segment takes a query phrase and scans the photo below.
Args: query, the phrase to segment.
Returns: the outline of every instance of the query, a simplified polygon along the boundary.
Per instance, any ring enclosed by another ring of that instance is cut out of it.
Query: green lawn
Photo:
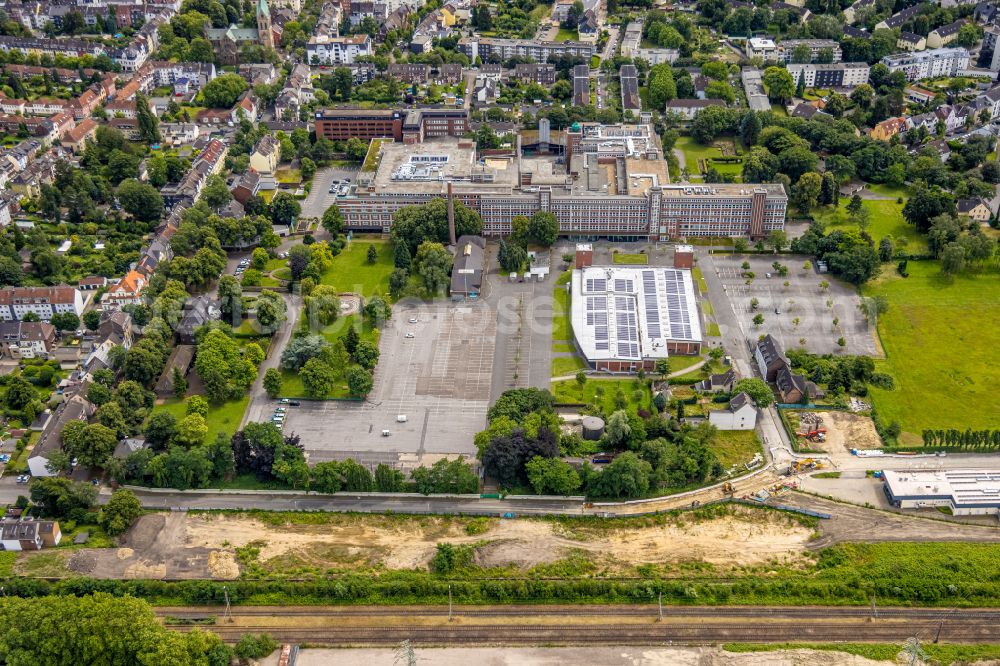
[[[695,365],[703,360],[701,356],[695,355],[673,355],[668,358],[671,373],[679,371]]]
[[[275,178],[279,183],[294,184],[300,183],[302,179],[301,171],[297,169],[285,168],[278,168],[275,173]]]
[[[587,366],[586,362],[580,358],[575,356],[573,357],[557,357],[552,359],[551,370],[552,368],[551,376],[555,377],[575,374],[577,372],[586,368]]]
[[[574,379],[552,382],[551,389],[558,403],[572,403],[597,404],[604,415],[608,416],[618,409],[616,402],[618,391],[621,390],[628,410],[634,412],[641,407],[646,410],[652,412],[651,400],[652,396],[648,386],[638,379],[588,379],[582,387]]]
[[[648,264],[648,255],[640,253],[635,254],[619,253],[613,253],[613,264],[623,264],[628,265],[635,264],[639,264],[643,265]]]
[[[388,291],[388,279],[394,268],[392,247],[389,242],[381,240],[354,240],[340,254],[334,257],[332,268],[323,274],[321,284],[335,286],[339,292],[357,293],[366,298],[376,295],[386,295]],[[368,264],[367,253],[369,245],[374,245],[378,251],[378,261],[374,264]]]
[[[869,211],[868,231],[876,242],[887,235],[891,235],[899,248],[899,239],[906,239],[905,252],[912,254],[919,254],[927,251],[926,237],[906,222],[902,214],[903,205],[899,204],[894,200],[864,200],[862,206]],[[813,211],[813,218],[824,222],[828,230],[837,229],[858,229],[857,225],[851,221],[845,208],[851,199],[841,198],[837,211],[829,207]]]
[[[576,352],[574,345],[570,342],[554,342],[552,345],[552,352]]]
[[[675,148],[680,149],[685,155],[685,165],[689,173],[694,177],[700,177],[700,171],[697,160],[705,160],[708,166],[713,167],[722,174],[729,173],[739,176],[742,172],[742,163],[719,163],[709,162],[713,158],[721,158],[724,154],[714,145],[702,145],[689,136],[679,138],[675,144]],[[719,139],[714,143],[725,142],[732,144],[731,140]]]
[[[346,317],[340,317],[334,323],[315,332],[322,335],[329,343],[334,343],[347,334],[350,327],[358,324],[359,315],[351,315]],[[299,373],[295,371],[281,370],[282,378],[282,384],[281,393],[282,397],[297,398],[307,398]],[[336,373],[337,383],[327,398],[345,398],[349,396],[343,373]],[[380,332],[363,321],[359,332],[361,340],[369,341],[377,345]],[[302,324],[308,326],[307,320],[303,319]]]
[[[715,442],[709,447],[716,455],[724,467],[728,468],[733,465],[741,465],[749,461],[755,453],[762,453],[762,447],[759,439],[753,430],[745,431],[720,431],[716,433]],[[723,405],[713,406],[713,409],[722,407]]]
[[[227,402],[220,405],[210,403],[208,414],[206,420],[208,427],[208,432],[205,442],[213,441],[220,432],[230,436],[238,429],[249,400],[249,394],[239,400]],[[154,406],[152,413],[164,411],[172,414],[179,421],[186,417],[186,401],[170,398],[162,404]]]
[[[708,290],[707,283],[701,270],[699,267],[692,267],[692,276],[696,279],[697,283],[699,289],[702,294],[707,294]]]
[[[876,194],[883,196],[894,198],[902,197],[904,201],[912,195],[912,189],[907,186],[898,187],[884,184],[869,184],[867,189]]]
[[[706,300],[701,301],[702,311],[707,315],[714,315],[714,310],[710,302]]]
[[[760,644],[738,643],[725,643],[722,648],[728,652],[742,653],[753,652],[764,652],[780,650],[798,650],[802,649],[840,652],[863,657],[868,659],[895,663],[903,645],[896,643],[835,643],[827,644],[805,643],[770,643]],[[986,660],[1000,659],[1000,645],[990,644],[956,644],[923,642],[920,647],[929,658],[945,666],[956,663],[965,664]]]
[[[572,330],[570,312],[570,293],[561,286],[557,284],[553,294],[554,301],[553,310],[552,341],[568,341],[572,340]]]
[[[996,389],[1000,379],[1000,368],[996,363],[996,351],[1000,346],[1000,275],[996,272],[947,278],[941,277],[938,262],[909,262],[910,277],[903,279],[892,270],[864,291],[870,294],[886,294],[890,310],[880,318],[879,329],[888,359],[876,365],[896,378],[896,391],[872,389],[872,397],[880,415],[887,422],[898,419],[904,432],[901,442],[908,445],[920,445],[922,429],[977,429],[1000,428],[1000,393]]]
[[[706,329],[706,335],[710,337],[721,337],[721,332],[717,323],[713,322],[708,322]]]
[[[579,36],[576,30],[567,29],[560,27],[556,36],[555,41],[560,42],[567,40],[573,41],[577,41]]]
[[[262,272],[268,273],[288,266],[288,259],[270,258],[266,263],[264,268]]]

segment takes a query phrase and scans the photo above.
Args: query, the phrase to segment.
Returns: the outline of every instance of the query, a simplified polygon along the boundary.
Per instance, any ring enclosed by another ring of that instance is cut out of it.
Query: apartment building
[[[789,64],[785,66],[791,74],[794,81],[799,82],[800,76],[804,77],[804,83],[806,87],[833,88],[850,88],[867,83],[869,79],[870,69],[866,63],[860,62],[852,63],[814,64]]]
[[[825,50],[829,50],[832,55],[832,63],[839,63],[842,59],[842,52],[840,46],[836,41],[827,39],[796,39],[782,41],[776,47],[775,60],[786,63],[791,63],[797,47],[808,46],[810,50],[810,62],[817,63]]]
[[[915,53],[903,53],[890,55],[883,58],[881,62],[886,65],[891,72],[903,71],[909,81],[942,76],[954,76],[968,67],[970,55],[967,49],[958,47],[934,49]]]
[[[562,42],[544,42],[533,40],[520,40],[493,38],[465,37],[458,42],[458,49],[474,61],[479,56],[483,62],[502,62],[516,56],[530,58],[539,63],[547,63],[551,60],[568,56],[575,56],[588,60],[596,53],[594,44],[570,41]]]
[[[81,292],[67,284],[53,287],[8,287],[0,288],[0,321],[22,320],[27,313],[33,313],[44,321],[48,321],[53,314],[66,312],[81,315],[85,306]]]
[[[371,36],[363,35],[356,35],[336,36],[320,35],[311,37],[306,46],[307,59],[310,64],[320,65],[343,64],[350,64],[355,62],[358,57],[373,55]]]
[[[405,111],[382,109],[335,109],[318,110],[314,116],[316,135],[335,141],[343,141],[355,136],[366,141],[376,138],[389,138],[406,143],[419,143],[425,139],[444,136],[461,137],[469,130],[468,112],[464,109],[417,109]]]

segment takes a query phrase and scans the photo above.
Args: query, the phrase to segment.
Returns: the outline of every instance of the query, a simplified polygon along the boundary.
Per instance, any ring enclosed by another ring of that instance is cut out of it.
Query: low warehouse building
[[[897,508],[919,508],[948,507],[956,515],[983,515],[1000,513],[1000,471],[978,470],[956,470],[934,471],[919,470],[915,471],[887,471],[883,472],[885,493],[890,503]]]
[[[689,270],[659,267],[653,268],[590,267],[572,271],[571,322],[577,345],[586,359],[594,368],[611,372],[635,372],[642,368],[648,371],[654,370],[656,361],[672,354],[697,354],[701,351],[702,333],[692,278]]]

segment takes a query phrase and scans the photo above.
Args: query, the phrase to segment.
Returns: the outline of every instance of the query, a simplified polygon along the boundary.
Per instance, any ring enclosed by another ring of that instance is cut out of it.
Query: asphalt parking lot
[[[349,178],[353,184],[356,180],[358,167],[332,167],[319,170],[315,175],[309,195],[303,202],[301,215],[305,217],[321,217],[328,207],[336,202],[338,196],[329,193],[331,183],[335,180],[342,182]]]
[[[738,255],[713,255],[710,263],[701,263],[703,270],[713,270],[721,282],[745,338],[756,339],[759,335],[768,333],[777,338],[785,349],[805,347],[808,351],[819,354],[838,353],[873,355],[877,352],[872,328],[858,308],[859,298],[853,287],[839,281],[831,275],[818,273],[814,268],[805,271],[802,266],[809,257],[788,255],[744,256]],[[771,264],[776,260],[789,269],[786,276],[780,277]],[[747,262],[755,276],[748,286],[742,265]],[[763,315],[764,323],[757,327],[752,321],[757,314]],[[842,336],[847,344],[842,349],[836,342]],[[759,302],[755,311],[752,307],[754,297]],[[820,284],[825,281],[829,286],[824,289]]]
[[[365,402],[337,401],[302,401],[302,406],[289,408],[284,432],[299,434],[311,463],[352,458],[372,467],[382,461],[406,469],[435,460],[442,455],[476,455],[472,436],[486,427],[486,412],[489,404],[496,331],[496,312],[482,304],[421,303],[396,306],[380,337],[381,357],[376,371],[374,388]]]

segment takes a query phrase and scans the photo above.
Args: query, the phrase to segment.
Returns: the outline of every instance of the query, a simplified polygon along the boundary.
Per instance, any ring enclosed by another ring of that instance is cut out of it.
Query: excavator
[[[790,471],[793,473],[806,472],[822,469],[823,466],[821,462],[810,458],[810,459],[793,460]]]

